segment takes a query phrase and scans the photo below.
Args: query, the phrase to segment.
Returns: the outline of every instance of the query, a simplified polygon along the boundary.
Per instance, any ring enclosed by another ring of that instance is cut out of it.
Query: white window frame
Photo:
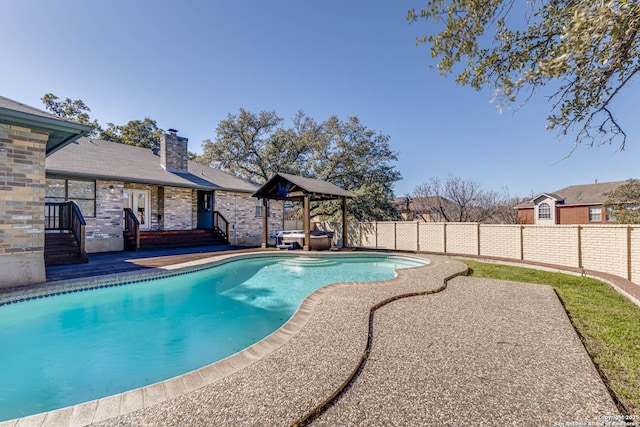
[[[543,202],[538,205],[538,219],[540,219],[547,220],[552,219],[551,210],[551,206],[548,202]]]
[[[588,214],[589,222],[598,222],[598,223],[602,222],[602,206],[598,205],[596,206],[589,206],[588,209],[589,209]],[[597,208],[597,212],[595,211]]]

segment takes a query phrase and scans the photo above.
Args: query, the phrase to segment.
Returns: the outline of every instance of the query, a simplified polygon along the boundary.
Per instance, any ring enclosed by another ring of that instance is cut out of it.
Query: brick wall
[[[558,224],[589,224],[606,223],[606,212],[604,208],[600,206],[601,216],[601,220],[597,222],[591,221],[589,219],[589,206],[562,206],[557,209]]]
[[[640,284],[640,226],[630,228],[628,235],[630,258],[629,262],[630,262],[629,274],[633,282]]]
[[[477,255],[478,253],[478,239],[479,235],[478,230],[478,225],[474,223],[446,223],[446,251],[450,253]]]
[[[262,216],[256,216],[256,203],[257,199],[252,197],[247,193],[239,193],[220,191],[216,191],[214,195],[214,209],[223,215],[231,225],[229,240],[231,244],[250,246],[260,246],[262,242]],[[279,201],[271,201],[270,216],[268,222],[268,234],[270,235],[283,228],[283,203]],[[273,245],[273,239],[269,239],[269,244]]]
[[[162,214],[163,226],[163,230],[188,230],[196,228],[196,224],[193,223],[194,209],[193,199],[195,190],[188,188],[168,187],[164,187],[164,211]]]
[[[123,192],[127,190],[148,190],[151,196],[151,230],[188,230],[197,228],[197,190],[175,187],[163,187],[118,181],[96,180],[96,218],[86,218],[86,249],[88,253],[123,250],[122,225],[122,210],[124,206]],[[256,217],[256,199],[249,194],[217,191],[214,197],[214,209],[218,211],[229,221],[231,226],[235,223],[237,228],[231,227],[229,239],[232,244],[251,246],[260,246],[262,239],[262,217]],[[272,201],[269,222],[269,235],[282,228],[282,202]],[[272,240],[268,243],[273,244]]]
[[[396,246],[396,250],[416,251],[418,248],[418,222],[408,221],[410,222],[397,222],[396,224],[397,229]]]
[[[578,237],[577,226],[555,226],[537,226],[525,227],[523,230],[523,254],[524,259],[530,261],[579,267],[578,262]]]
[[[85,249],[87,253],[115,251],[119,251],[123,250],[123,230],[122,226],[123,208],[123,193],[124,183],[121,181],[114,181],[96,180],[96,213],[95,218],[85,217],[86,226],[85,231],[86,240],[85,243]]]
[[[376,241],[377,237],[375,223],[362,223],[362,226],[357,228],[354,227],[354,232],[352,233],[348,243],[351,244],[355,244],[353,242],[359,241],[362,247],[368,247],[375,246]],[[338,245],[339,239],[338,241],[339,235],[334,235],[333,240],[333,244]],[[347,225],[350,227],[352,225],[351,223]],[[340,224],[340,231],[342,227]]]
[[[377,225],[377,232],[378,236],[377,241],[378,248],[385,249],[395,249],[395,227],[393,222],[378,222]]]
[[[48,139],[48,133],[0,123],[0,272],[0,286],[14,286],[45,281],[44,258],[44,215],[46,143]]]
[[[444,223],[419,223],[419,247],[421,251],[434,252],[445,252],[445,227]]]
[[[607,226],[581,226],[581,232],[582,264],[587,269],[602,271],[617,275],[626,278],[628,270],[627,245],[627,233],[628,227],[622,226],[609,225]]]
[[[480,250],[482,254],[488,256],[519,259],[521,256],[520,233],[522,228],[518,226],[506,225],[481,225],[480,242]]]
[[[349,244],[365,248],[382,249],[412,250],[416,238],[415,229],[417,225],[417,246],[419,251],[426,252],[476,255],[544,263],[570,267],[580,267],[620,276],[640,285],[640,225],[613,225],[609,224],[593,225],[501,225],[466,223],[420,223],[414,224],[403,222],[373,222],[360,224],[360,235],[352,234]],[[335,232],[334,242],[340,241],[341,226],[337,223],[318,223],[316,228]],[[356,223],[349,223],[349,228],[355,227]],[[478,237],[480,243],[478,252]]]
[[[535,223],[535,219],[534,208],[522,208],[517,210],[517,220],[518,224],[533,224]]]
[[[160,140],[160,163],[166,170],[171,170],[188,171],[188,152],[187,148],[188,144],[188,138],[180,137],[173,133],[169,133],[161,135]]]

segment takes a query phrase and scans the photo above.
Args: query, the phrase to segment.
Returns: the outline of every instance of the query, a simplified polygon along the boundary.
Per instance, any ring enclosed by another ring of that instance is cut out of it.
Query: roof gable
[[[340,198],[344,197],[352,199],[355,195],[329,182],[317,179],[288,174],[282,173],[278,173],[253,194],[253,197],[285,200],[302,200],[305,194],[310,195],[313,200],[327,200]]]
[[[536,197],[531,201],[535,204],[537,204],[538,203],[540,199],[551,199],[555,201],[556,202],[561,202],[563,201],[562,197],[556,194],[552,193],[542,193]]]

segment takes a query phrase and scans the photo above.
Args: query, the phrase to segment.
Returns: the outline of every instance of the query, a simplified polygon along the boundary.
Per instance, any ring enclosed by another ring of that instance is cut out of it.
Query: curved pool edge
[[[433,256],[413,253],[371,251],[345,252],[315,252],[307,253],[275,251],[265,250],[242,254],[232,253],[217,255],[146,271],[97,276],[79,280],[53,282],[30,290],[27,296],[0,295],[0,305],[68,293],[121,285],[179,274],[184,274],[241,259],[265,257],[297,257],[302,256],[363,258],[385,256],[419,259],[427,262],[427,264],[407,269],[397,270],[395,277],[384,281],[368,282],[344,282],[329,284],[313,292],[302,301],[290,319],[278,329],[263,339],[232,355],[193,371],[162,381],[114,395],[46,412],[0,422],[0,427],[37,426],[83,426],[108,420],[112,418],[124,415],[179,397],[225,378],[265,358],[287,343],[301,331],[315,312],[315,307],[327,294],[345,286],[369,286],[376,283],[388,284],[398,280],[406,271],[428,268],[431,264]],[[89,286],[81,286],[82,282],[92,281]]]
[[[26,288],[14,288],[10,291],[4,293],[0,288],[0,306],[58,295],[124,285],[190,273],[217,266],[237,260],[244,259],[270,257],[279,258],[309,256],[318,257],[348,257],[352,258],[380,256],[412,257],[404,253],[364,251],[352,252],[313,252],[307,253],[279,251],[264,250],[245,253],[230,253],[205,257],[197,260],[143,270],[91,276],[78,279],[64,280],[40,283]]]

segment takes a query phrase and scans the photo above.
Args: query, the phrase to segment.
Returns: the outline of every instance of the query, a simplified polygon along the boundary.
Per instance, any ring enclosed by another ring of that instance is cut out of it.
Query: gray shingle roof
[[[192,161],[188,161],[188,172],[169,172],[160,166],[160,156],[155,154],[149,149],[95,139],[82,138],[45,159],[47,174],[113,180],[171,186],[217,190],[228,190],[253,193],[259,186],[219,170]]]
[[[609,182],[589,184],[585,184],[569,186],[551,193],[544,193],[525,203],[519,204],[514,208],[533,208],[536,199],[543,195],[551,196],[564,205],[594,205],[603,204],[608,198],[607,194],[628,181],[616,181],[614,182]]]
[[[0,123],[4,123],[43,131],[47,132],[49,136],[46,146],[46,151],[47,155],[51,154],[58,150],[77,138],[90,132],[92,127],[79,124],[31,106],[0,96]]]
[[[61,118],[51,113],[10,99],[0,95],[0,108],[37,116],[45,118],[50,118],[71,123],[73,123],[66,119]]]

